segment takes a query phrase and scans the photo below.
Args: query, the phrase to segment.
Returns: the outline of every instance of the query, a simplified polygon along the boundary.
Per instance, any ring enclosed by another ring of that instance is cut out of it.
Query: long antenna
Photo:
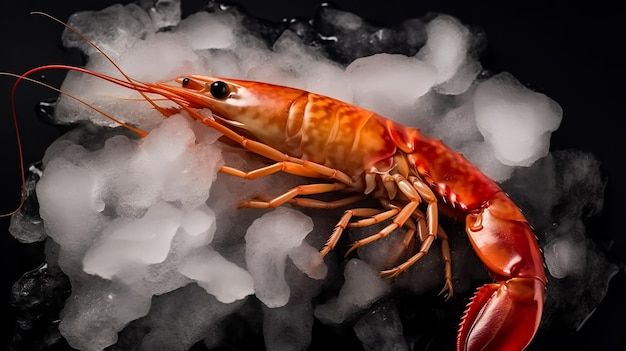
[[[109,56],[101,49],[94,43],[79,31],[75,28],[60,20],[46,13],[38,11],[31,12],[32,15],[41,15],[46,17],[62,25],[74,33],[105,57],[105,59],[111,63],[122,75],[128,82],[132,84],[136,84],[136,81],[129,76],[115,63],[113,59]],[[161,113],[165,113],[162,107],[158,105],[143,92],[138,91],[145,99],[147,101],[156,109]]]
[[[15,102],[15,94],[17,87],[22,80],[26,80],[46,87],[74,99],[98,112],[107,118],[132,131],[144,138],[147,134],[145,131],[127,124],[96,108],[83,100],[44,83],[29,78],[26,76],[39,71],[49,69],[62,69],[79,71],[85,73],[91,74],[118,84],[132,89],[136,91],[157,110],[164,114],[168,114],[167,109],[156,104],[151,98],[146,95],[147,90],[142,84],[134,80],[129,76],[101,49],[76,29],[60,20],[46,13],[35,11],[30,14],[44,16],[62,25],[73,32],[94,48],[108,60],[121,74],[128,81],[126,82],[81,68],[63,65],[53,65],[41,66],[30,70],[21,75],[18,75],[10,73],[0,72],[0,75],[15,77],[17,78],[12,88],[10,97],[11,101],[12,116],[13,120],[19,156],[21,183],[22,190],[18,206],[11,212],[0,214],[0,217],[8,217],[20,211],[24,204],[27,193],[25,182],[25,173],[23,152]]]

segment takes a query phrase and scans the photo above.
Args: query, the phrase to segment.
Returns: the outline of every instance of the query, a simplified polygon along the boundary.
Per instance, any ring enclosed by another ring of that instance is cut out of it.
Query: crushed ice
[[[329,281],[342,281],[331,265],[333,254],[324,262],[317,251],[340,214],[332,211],[314,221],[299,210],[282,207],[272,211],[236,210],[236,203],[259,194],[277,195],[300,182],[297,178],[277,174],[250,182],[216,174],[222,164],[249,170],[262,163],[217,141],[218,134],[181,115],[165,119],[130,91],[89,76],[70,72],[61,89],[151,133],[141,141],[124,131],[102,132],[90,125],[116,126],[99,114],[62,96],[55,115],[59,123],[82,122],[84,126],[59,139],[49,148],[44,159],[45,170],[37,188],[45,230],[59,254],[56,262],[72,281],[72,294],[63,310],[60,331],[74,349],[99,350],[118,342],[118,334],[132,321],[144,349],[185,350],[204,337],[207,346],[220,342],[220,320],[246,306],[246,298],[253,293],[262,302],[264,339],[268,350],[305,350],[310,343],[313,315],[327,325],[342,323],[390,292],[393,283],[377,278],[377,269],[386,264],[388,248],[374,245],[360,250],[370,263],[354,259],[345,264],[345,283],[334,297],[314,307],[313,300],[326,276]],[[110,55],[131,77],[155,82],[190,73],[260,80],[314,91],[366,107],[405,124],[415,126],[462,152],[497,182],[513,177],[505,186],[522,203],[531,202],[537,183],[558,185],[554,163],[542,160],[548,153],[550,135],[560,124],[562,112],[558,104],[543,94],[532,92],[506,73],[478,79],[482,69],[472,48],[473,34],[455,18],[443,15],[428,21],[408,20],[398,35],[413,45],[414,55],[380,53],[358,58],[346,64],[332,61],[290,31],[283,32],[271,47],[241,24],[244,16],[235,10],[198,13],[180,21],[180,1],[156,1],[161,5],[147,9],[134,5],[115,5],[98,12],[80,12],[68,21]],[[578,238],[584,230],[579,207],[572,209],[550,233],[545,252],[547,268],[554,278],[582,277],[588,264],[608,265],[595,254],[588,254],[587,241]],[[355,331],[368,350],[382,339],[395,341],[390,349],[406,349],[396,311],[379,306],[393,323],[393,330],[371,329],[381,322],[369,315],[355,325]],[[398,285],[416,292],[444,283],[436,248],[421,263],[398,279]],[[358,16],[329,8],[321,12],[340,36],[370,30]],[[66,46],[79,46],[91,56],[87,68],[118,77],[119,73],[84,41],[67,32],[62,36]],[[536,223],[550,223],[549,213],[558,201],[567,201],[569,192],[546,189],[541,209],[530,213]],[[469,272],[462,262],[476,262],[464,248],[453,249],[456,289],[472,289],[459,273],[481,277],[481,273]],[[567,155],[592,173],[597,165],[584,154]],[[343,50],[359,57],[363,42],[343,42]],[[515,177],[521,166],[540,174],[548,178]],[[586,201],[601,203],[602,192],[592,191]],[[387,29],[380,29],[375,38],[394,38]],[[603,186],[598,174],[590,174],[596,188]],[[122,333],[121,345],[134,339]],[[567,183],[582,181],[578,178],[563,180]],[[570,176],[581,170],[566,170]],[[161,320],[180,320],[164,324]]]

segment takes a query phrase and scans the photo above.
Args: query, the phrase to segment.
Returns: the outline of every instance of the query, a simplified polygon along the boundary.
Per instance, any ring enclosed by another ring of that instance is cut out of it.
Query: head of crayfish
[[[155,91],[182,106],[194,109],[210,109],[214,115],[238,127],[249,131],[261,139],[265,139],[265,136],[284,135],[286,121],[293,102],[304,94],[301,90],[259,82],[195,75],[176,77],[172,83],[160,83],[146,84]]]

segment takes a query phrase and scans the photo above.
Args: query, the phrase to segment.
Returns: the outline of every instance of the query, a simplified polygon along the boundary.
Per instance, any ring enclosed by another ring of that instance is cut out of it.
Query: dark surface
[[[615,263],[626,261],[626,241],[622,221],[626,208],[623,201],[626,194],[625,175],[622,162],[626,134],[618,124],[624,115],[622,91],[625,77],[621,12],[615,7],[598,1],[574,5],[568,3],[544,2],[536,5],[528,2],[514,6],[501,2],[497,5],[469,5],[462,1],[385,1],[383,7],[376,1],[343,0],[335,2],[338,7],[379,23],[389,25],[433,11],[453,15],[466,24],[481,27],[487,36],[488,45],[481,61],[485,67],[496,72],[509,71],[523,84],[551,97],[563,107],[564,117],[560,128],[552,137],[552,150],[573,148],[591,152],[599,158],[609,180],[606,192],[605,212],[594,224],[589,233],[591,237],[615,240],[609,252]],[[28,15],[31,10],[44,11],[64,21],[76,10],[97,10],[117,2],[112,0],[47,2],[28,0],[4,0],[0,6],[0,36],[4,48],[0,57],[0,71],[20,73],[36,66],[52,63],[81,64],[81,55],[60,49],[62,27],[42,17]],[[607,298],[579,332],[571,335],[557,331],[539,334],[530,349],[541,350],[557,346],[567,349],[626,350],[626,299],[626,277],[621,272],[613,279]],[[9,106],[12,78],[0,77],[0,143],[2,151],[0,213],[12,211],[19,200],[19,177],[17,153]],[[28,84],[22,84],[16,98],[26,165],[39,160],[45,149],[59,134],[55,129],[38,121],[33,109],[36,103],[56,94]],[[18,244],[7,232],[8,218],[0,218],[0,235],[2,254],[2,283],[0,290],[3,311],[7,311],[11,284],[25,272],[38,266],[42,256],[41,245],[29,246]],[[285,17],[312,17],[320,1],[306,0],[273,0],[257,1],[232,1],[241,4],[253,15],[270,20],[279,20]],[[3,313],[0,345],[5,345],[11,332],[14,313]],[[58,72],[46,73],[46,82],[56,86],[60,84],[64,74]],[[204,1],[184,1],[185,9],[200,8]]]

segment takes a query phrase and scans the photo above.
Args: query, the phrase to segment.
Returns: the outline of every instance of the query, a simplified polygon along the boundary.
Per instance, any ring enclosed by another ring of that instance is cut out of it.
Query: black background
[[[626,133],[621,126],[624,120],[624,88],[626,76],[624,66],[624,20],[617,6],[601,1],[568,3],[550,1],[512,5],[508,2],[476,3],[465,1],[376,1],[336,0],[338,7],[380,24],[392,25],[409,18],[420,17],[431,11],[446,13],[456,17],[466,24],[480,26],[487,34],[488,46],[482,61],[484,67],[497,72],[508,71],[530,88],[548,95],[563,107],[564,117],[560,128],[553,136],[551,146],[553,150],[572,148],[591,152],[599,158],[609,181],[606,191],[605,213],[596,221],[591,235],[597,238],[615,240],[610,255],[614,263],[626,262],[626,237],[623,220],[626,207],[623,202],[626,197],[626,173],[623,169]],[[0,36],[1,42],[0,71],[19,73],[40,65],[53,63],[80,64],[80,55],[63,50],[60,46],[62,27],[42,17],[28,15],[30,11],[43,11],[65,21],[71,13],[81,10],[98,10],[117,2],[113,0],[82,1],[78,0],[50,1],[22,0],[3,0],[0,6]],[[626,350],[626,278],[623,271],[613,279],[607,298],[579,332],[572,335],[540,333],[530,349],[537,350],[559,347],[569,349]],[[16,142],[10,112],[10,88],[13,82],[12,78],[0,77],[0,200],[0,213],[10,212],[18,203],[20,185]],[[45,149],[58,135],[56,129],[40,123],[34,113],[34,105],[43,98],[54,97],[56,93],[23,83],[18,91],[16,101],[26,164],[40,160]],[[0,298],[3,310],[7,311],[10,286],[25,271],[36,267],[41,259],[40,246],[19,245],[8,233],[8,218],[0,218],[1,275]],[[231,2],[241,4],[254,16],[277,21],[286,17],[312,17],[321,1],[311,0],[243,0]],[[5,345],[13,322],[13,312],[2,312],[2,337],[0,345]],[[183,0],[183,11],[193,12],[203,6],[204,1]],[[50,71],[46,76],[47,83],[58,86],[65,74]]]

